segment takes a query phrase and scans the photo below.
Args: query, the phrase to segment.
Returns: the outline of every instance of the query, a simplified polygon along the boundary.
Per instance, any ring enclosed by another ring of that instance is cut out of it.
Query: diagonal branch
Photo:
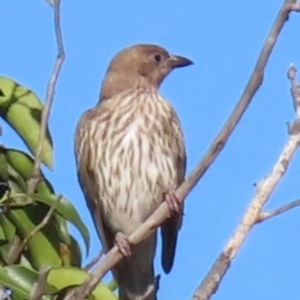
[[[176,193],[181,202],[199,181],[224,147],[230,136],[240,120],[261,84],[262,84],[264,71],[271,53],[274,47],[278,37],[291,11],[300,10],[300,5],[294,0],[286,0],[281,8],[262,49],[252,74],[239,101],[227,121],[210,146],[207,152],[191,173],[177,190]],[[68,293],[64,300],[83,299],[90,294],[104,275],[116,264],[121,260],[122,256],[115,245],[107,254],[105,258],[101,261],[95,270],[82,285]],[[168,209],[167,205],[164,201],[141,227],[134,232],[129,238],[130,243],[134,245],[151,235],[168,217]],[[196,299],[208,299],[206,298],[193,298]]]
[[[261,221],[261,213],[263,207],[269,199],[272,193],[286,172],[292,158],[300,144],[300,109],[296,106],[296,120],[292,125],[290,130],[288,139],[278,159],[269,175],[262,180],[257,186],[257,191],[246,212],[241,222],[223,250],[200,285],[197,289],[192,299],[193,300],[205,300],[210,299],[213,293],[215,293],[222,279],[229,267],[232,261],[238,252],[254,225]],[[291,83],[291,90],[293,94],[293,98],[299,98],[300,92],[300,86],[296,85],[295,78],[296,69],[292,66],[290,66],[288,76]],[[300,101],[294,101],[299,107]]]
[[[102,248],[97,255],[87,264],[86,265],[83,269],[83,270],[87,271],[91,269],[92,267],[98,263],[104,254],[104,250]]]
[[[47,213],[42,220],[37,226],[35,226],[33,230],[21,241],[17,238],[16,238],[11,246],[8,254],[6,258],[7,261],[11,264],[15,262],[17,258],[19,258],[22,252],[28,243],[31,239],[33,237],[39,232],[48,224],[54,213],[62,198],[61,194],[60,196],[58,196],[57,200],[49,209]]]
[[[42,270],[39,273],[37,281],[33,284],[30,294],[29,299],[27,300],[38,300],[43,298],[44,290],[46,286],[47,282],[47,278],[51,270],[51,268],[49,267],[47,267]]]
[[[60,0],[53,0],[54,24],[56,41],[58,52],[55,62],[54,67],[49,80],[47,89],[46,98],[44,106],[42,113],[40,130],[38,144],[34,162],[34,167],[32,176],[28,183],[28,194],[33,193],[40,178],[40,172],[41,154],[43,150],[43,144],[45,139],[46,129],[48,122],[49,116],[53,101],[56,85],[59,75],[62,66],[65,59],[65,54],[63,44],[62,34],[60,20]]]

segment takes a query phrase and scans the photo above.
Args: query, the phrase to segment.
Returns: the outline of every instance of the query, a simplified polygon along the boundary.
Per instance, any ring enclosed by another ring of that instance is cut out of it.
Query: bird
[[[136,246],[130,245],[128,238],[155,210],[163,201],[167,202],[170,214],[168,219],[161,225],[162,247],[162,266],[165,273],[169,273],[173,264],[178,232],[181,225],[183,206],[177,198],[175,191],[184,180],[186,167],[186,151],[182,127],[175,109],[158,91],[162,82],[172,70],[194,64],[191,60],[185,57],[171,54],[161,46],[153,44],[136,44],[123,49],[114,56],[109,65],[102,84],[98,103],[82,115],[78,123],[75,133],[74,143],[78,180],[83,192],[103,248],[106,253],[116,244],[124,257],[112,270],[113,275],[119,285],[119,300],[156,300],[158,286],[154,271],[153,262],[156,249],[157,236],[156,232]]]

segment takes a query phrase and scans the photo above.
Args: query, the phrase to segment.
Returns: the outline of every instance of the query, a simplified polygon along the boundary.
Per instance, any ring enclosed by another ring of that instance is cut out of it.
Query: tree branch
[[[263,207],[269,199],[272,193],[281,179],[287,171],[289,164],[300,143],[300,109],[296,106],[296,121],[292,124],[288,139],[278,159],[269,175],[262,180],[257,186],[257,191],[246,212],[241,222],[220,255],[213,265],[211,269],[197,289],[192,299],[193,300],[205,300],[210,299],[213,293],[215,293],[222,279],[229,267],[232,261],[241,247],[244,241],[250,232],[254,225],[261,221],[261,212]],[[291,83],[291,90],[293,94],[293,98],[299,97],[300,93],[300,86],[296,85],[295,78],[296,69],[291,65],[288,72],[288,76]],[[300,105],[300,97],[296,102],[298,106]]]
[[[57,199],[56,203],[53,204],[49,209],[47,213],[39,224],[36,226],[34,228],[21,242],[17,239],[16,238],[14,244],[13,242],[9,251],[9,255],[7,255],[7,258],[11,264],[20,256],[25,247],[33,236],[34,236],[46,226],[49,222],[54,213],[62,198],[61,194]]]
[[[267,220],[271,218],[287,212],[287,211],[297,207],[300,206],[300,199],[298,199],[280,207],[269,212],[262,212],[259,217],[257,221],[257,224]]]
[[[98,263],[104,254],[104,250],[102,248],[97,255],[88,263],[86,265],[83,269],[83,270],[87,271],[91,269],[92,267]]]
[[[45,138],[46,130],[48,122],[49,116],[53,101],[56,85],[59,75],[62,66],[65,59],[65,54],[63,44],[62,34],[60,20],[60,0],[53,0],[54,25],[56,41],[58,52],[54,65],[54,67],[49,80],[47,89],[46,98],[44,106],[42,113],[41,122],[41,128],[40,128],[38,144],[34,162],[34,168],[32,176],[28,182],[28,194],[33,193],[40,178],[40,172],[41,154],[43,149],[43,145]]]
[[[34,283],[31,290],[30,295],[28,300],[39,300],[43,298],[44,290],[46,286],[47,282],[47,278],[51,270],[50,266],[39,272],[38,280]]]
[[[221,130],[215,138],[204,156],[191,173],[177,190],[176,193],[179,200],[184,201],[184,199],[202,177],[224,147],[230,136],[240,120],[261,84],[263,80],[263,74],[267,63],[281,30],[290,12],[296,10],[300,9],[298,3],[294,0],[286,0],[281,8],[259,56],[253,72],[243,92],[239,101],[227,121],[224,125]],[[122,256],[115,245],[107,254],[105,258],[101,261],[94,271],[82,285],[72,290],[66,295],[65,300],[78,300],[83,299],[88,296],[105,274],[116,264],[121,260]],[[134,246],[152,234],[168,217],[168,206],[164,201],[147,220],[144,224],[133,233],[129,238],[130,243]],[[209,299],[207,298],[192,298],[195,299]],[[227,261],[227,257],[223,258]]]

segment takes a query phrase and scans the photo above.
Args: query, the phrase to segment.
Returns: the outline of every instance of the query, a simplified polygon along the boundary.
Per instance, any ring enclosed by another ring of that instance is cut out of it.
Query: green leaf
[[[0,244],[2,244],[6,242],[7,240],[6,236],[4,232],[4,230],[2,226],[0,226]]]
[[[11,221],[7,218],[3,212],[1,212],[0,215],[0,224],[2,229],[5,236],[5,240],[9,242],[11,242],[13,239],[16,233],[16,228]]]
[[[20,279],[20,283],[17,279],[16,281],[16,276],[11,277],[7,271],[5,267],[0,266],[0,285],[10,289],[15,292],[19,295],[24,299],[28,299],[29,293],[31,291],[29,290],[25,283],[25,288],[24,285],[24,281]]]
[[[70,252],[70,265],[72,266],[81,267],[82,259],[81,250],[79,245],[75,238],[72,235],[71,237],[71,242],[69,246]]]
[[[34,169],[34,161],[33,157],[32,157],[23,151],[16,149],[10,148],[6,148],[5,150],[5,154],[8,164],[15,170],[17,174],[22,177],[25,182],[32,177]],[[54,192],[53,188],[46,178],[45,177],[43,173],[41,175],[42,178],[37,185],[36,189],[38,193],[45,194],[51,194]]]
[[[8,106],[10,102],[17,87],[17,84],[12,80],[8,78],[4,77],[0,77],[1,96],[0,97],[0,105],[3,107]]]
[[[11,165],[8,165],[9,177],[9,184],[11,191],[16,192],[14,193],[26,192],[27,190],[27,186],[26,182],[16,171]]]
[[[8,165],[7,160],[5,154],[6,149],[1,145],[0,146],[0,199],[3,197],[8,190],[8,177],[9,179],[8,170]]]
[[[38,281],[38,273],[31,269],[18,265],[10,265],[12,266],[0,267],[0,284],[5,287],[11,289],[12,293],[17,293],[18,296],[24,299],[28,299],[33,287],[34,283]],[[53,287],[46,283],[45,288],[45,294],[54,294],[57,290]]]
[[[31,196],[35,201],[44,203],[50,206],[51,207],[55,205],[56,207],[56,211],[62,215],[66,220],[70,222],[77,228],[84,240],[86,248],[87,255],[88,255],[90,244],[90,237],[88,229],[82,220],[80,216],[75,208],[72,204],[71,202],[64,198],[60,198],[58,205],[57,202],[59,198],[57,195],[49,195],[51,196],[40,195],[35,193]]]
[[[7,160],[5,154],[6,154],[6,150],[1,144],[0,147],[0,182],[3,183],[7,182],[8,178],[8,171]]]
[[[59,240],[56,233],[50,223],[32,237],[29,240],[27,244],[28,251],[26,253],[32,265],[35,269],[39,270],[44,267],[52,266],[56,267],[62,264],[58,251],[59,245]],[[22,239],[25,239],[28,235],[32,233],[36,226],[40,223],[44,216],[44,208],[40,205],[29,205],[24,208],[10,208],[6,215],[9,219],[16,227],[18,233]]]
[[[14,262],[15,260],[18,256],[19,255],[15,255],[15,251],[19,246],[21,242],[21,241],[17,234],[16,233],[16,228],[12,222],[8,219],[4,211],[0,211],[0,225],[4,233],[5,239],[1,241],[0,252],[0,258],[1,256],[3,262],[6,264],[10,263],[13,259]]]
[[[71,239],[67,224],[67,222],[57,211],[54,213],[54,217],[56,221],[56,223],[58,234],[62,242],[68,245],[70,245],[71,241]]]
[[[37,150],[39,137],[41,118],[43,106],[39,98],[30,90],[20,85],[13,80],[5,77],[0,77],[0,89],[2,92],[0,95],[0,115],[18,134],[23,140],[31,152],[35,155]],[[53,150],[52,139],[47,127],[42,150],[41,159],[44,164],[50,168],[52,168],[53,161],[52,160],[52,154]]]
[[[48,276],[48,283],[52,286],[56,288],[57,290],[61,290],[66,288],[70,286],[79,285],[85,281],[88,276],[87,272],[77,268],[67,267],[57,268],[51,270]],[[109,290],[103,283],[99,283],[95,289],[92,294],[96,300],[117,300],[116,295]]]

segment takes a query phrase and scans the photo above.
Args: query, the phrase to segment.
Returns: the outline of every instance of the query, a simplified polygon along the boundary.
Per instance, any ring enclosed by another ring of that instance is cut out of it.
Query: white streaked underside
[[[162,200],[162,193],[177,187],[177,153],[176,149],[178,141],[173,137],[167,135],[166,127],[171,126],[174,118],[174,112],[169,103],[162,98],[155,92],[139,92],[134,99],[120,95],[114,99],[106,100],[99,107],[99,116],[90,119],[86,124],[91,129],[90,134],[96,137],[94,145],[90,145],[91,137],[83,132],[80,132],[81,140],[76,143],[80,145],[77,158],[80,162],[82,152],[89,151],[90,161],[98,161],[98,165],[90,165],[89,170],[93,172],[96,179],[100,184],[96,192],[98,200],[101,204],[105,221],[113,231],[120,231],[128,235],[141,225],[146,218],[153,212]],[[160,118],[161,114],[167,115],[167,124],[165,118]],[[177,125],[177,133],[181,138],[181,132]],[[171,147],[175,148],[173,152],[167,151]],[[114,180],[110,180],[112,173]],[[112,154],[115,159],[111,160]]]

